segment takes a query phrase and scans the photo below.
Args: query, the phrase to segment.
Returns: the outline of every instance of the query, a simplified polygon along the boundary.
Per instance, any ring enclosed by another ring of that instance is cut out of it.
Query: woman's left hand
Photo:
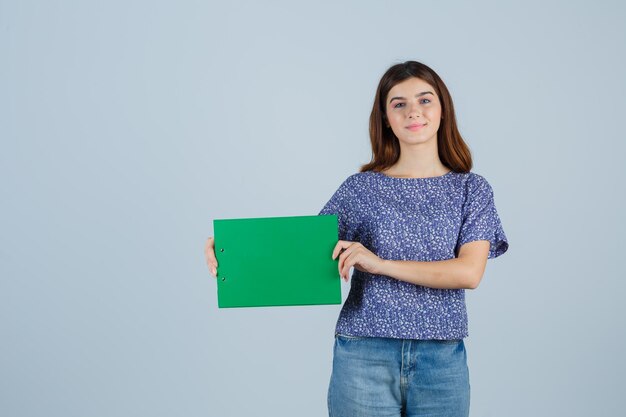
[[[339,262],[338,267],[341,278],[347,282],[349,278],[348,274],[352,266],[361,271],[373,274],[378,274],[382,265],[383,260],[365,247],[360,242],[355,242],[339,240],[334,249],[332,255],[333,260],[339,254]]]

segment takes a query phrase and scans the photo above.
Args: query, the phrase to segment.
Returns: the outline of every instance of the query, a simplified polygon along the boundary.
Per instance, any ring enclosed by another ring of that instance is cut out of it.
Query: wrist
[[[383,259],[381,258],[377,268],[376,275],[388,275],[387,271],[389,263],[389,260]]]

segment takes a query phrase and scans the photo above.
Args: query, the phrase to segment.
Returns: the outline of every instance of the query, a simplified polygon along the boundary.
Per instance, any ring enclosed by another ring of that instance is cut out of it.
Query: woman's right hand
[[[214,237],[210,236],[207,240],[205,244],[205,255],[207,264],[210,270],[214,277],[216,277],[217,268],[218,266],[217,261],[214,250]]]

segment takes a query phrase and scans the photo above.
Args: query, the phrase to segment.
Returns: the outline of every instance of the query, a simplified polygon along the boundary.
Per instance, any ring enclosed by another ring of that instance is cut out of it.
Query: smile
[[[427,125],[425,124],[413,124],[409,126],[407,126],[407,130],[408,129],[412,131],[417,131]]]

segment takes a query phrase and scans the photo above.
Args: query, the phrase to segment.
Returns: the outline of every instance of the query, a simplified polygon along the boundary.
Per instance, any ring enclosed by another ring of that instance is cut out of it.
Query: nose
[[[408,107],[408,114],[409,118],[414,118],[419,117],[421,112],[419,106],[415,103],[411,103]]]

